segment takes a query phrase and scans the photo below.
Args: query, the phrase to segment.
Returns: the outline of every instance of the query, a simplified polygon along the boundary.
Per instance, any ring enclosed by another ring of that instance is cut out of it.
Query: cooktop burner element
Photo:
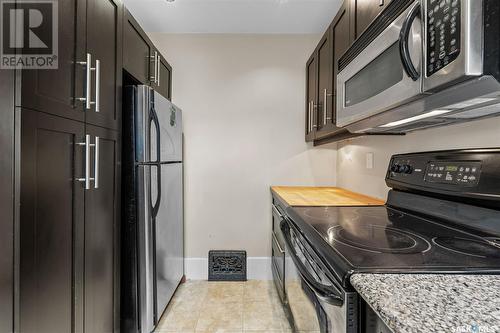
[[[441,237],[437,237],[432,240],[435,244],[443,248],[457,253],[483,258],[500,258],[500,245],[493,245],[479,239],[461,238]]]
[[[391,270],[446,271],[474,267],[480,269],[486,269],[492,267],[500,267],[500,249],[466,232],[429,219],[386,206],[376,207],[293,207],[289,213],[293,221],[300,223],[299,228],[313,233],[324,243],[332,249],[352,267],[361,270]]]
[[[337,242],[343,243],[363,250],[382,253],[421,253],[427,251],[431,246],[426,240],[419,236],[403,230],[399,230],[391,227],[386,227],[374,225],[365,225],[352,231],[346,229],[340,226],[333,227],[328,230],[328,237]]]

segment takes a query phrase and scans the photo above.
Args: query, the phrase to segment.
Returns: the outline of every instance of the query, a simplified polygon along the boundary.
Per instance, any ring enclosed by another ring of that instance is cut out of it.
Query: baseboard
[[[271,257],[247,257],[247,278],[250,280],[272,280],[271,263]],[[208,258],[185,258],[185,275],[188,280],[208,280]]]

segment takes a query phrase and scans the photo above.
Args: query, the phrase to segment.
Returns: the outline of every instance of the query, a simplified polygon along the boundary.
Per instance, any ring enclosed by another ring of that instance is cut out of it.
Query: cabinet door
[[[317,93],[318,89],[317,84],[317,62],[316,53],[315,51],[308,61],[306,65],[306,91],[305,134],[306,141],[313,141],[315,137],[317,116],[316,112],[317,108]]]
[[[337,86],[337,76],[339,72],[338,64],[339,60],[352,44],[355,38],[353,29],[351,29],[351,23],[350,6],[346,0],[339,10],[331,25],[332,45],[332,56],[333,58],[332,63],[333,69],[332,84],[331,82],[333,95],[332,102],[331,113],[330,117],[332,118],[334,125],[336,122],[336,108]]]
[[[0,325],[0,332],[14,332],[13,320],[14,316],[14,308],[13,304],[14,294],[14,233],[14,198],[13,194],[14,184],[14,154],[15,148],[14,95],[15,71],[5,70],[0,70],[0,113],[0,185],[0,226]]]
[[[119,123],[118,115],[120,114],[118,107],[118,101],[120,97],[118,84],[121,80],[121,50],[122,42],[121,37],[122,15],[122,4],[117,0],[88,0],[87,9],[87,51],[91,56],[91,64],[96,70],[91,73],[91,99],[94,103],[86,113],[86,122],[91,124],[114,129],[118,129]],[[99,61],[99,70],[96,69]]]
[[[102,128],[86,125],[86,134],[90,135],[91,144],[98,144],[93,147],[91,157],[91,174],[95,181],[91,183],[91,188],[85,192],[85,277],[84,281],[85,289],[85,333],[100,333],[119,332],[118,322],[119,318],[118,297],[119,293],[117,276],[119,269],[117,257],[118,221],[119,164],[120,156],[117,132]]]
[[[356,37],[359,37],[384,8],[389,4],[391,0],[355,0],[356,30]]]
[[[84,211],[84,188],[76,179],[83,176],[83,147],[77,144],[82,141],[85,126],[81,123],[39,112],[23,110],[21,114],[21,145],[20,200],[20,248],[19,275],[20,279],[19,306],[19,332],[28,333],[83,332],[83,299],[82,294]]]
[[[151,79],[150,74],[150,66],[152,72],[154,61],[149,57],[153,54],[151,51],[151,43],[136,21],[128,11],[125,11],[125,16],[123,27],[123,49],[126,50],[123,54],[123,65],[125,69],[129,73],[142,84],[149,84]]]
[[[317,77],[318,85],[317,118],[318,116],[316,138],[320,137],[323,135],[328,134],[330,127],[329,125],[332,125],[331,118],[332,102],[332,79],[333,71],[332,66],[333,59],[331,54],[332,50],[331,45],[331,34],[329,28],[321,40],[317,48],[317,56],[318,68]]]
[[[86,9],[86,0],[67,0],[58,2],[58,69],[23,70],[20,104],[24,108],[41,111],[71,119],[83,121],[84,117],[84,102],[77,100],[84,97],[85,93],[84,89],[85,81],[84,71],[85,67],[77,63],[85,60],[85,31]]]
[[[172,69],[169,63],[160,55],[159,68],[159,73],[157,79],[156,90],[163,96],[169,100],[171,100],[171,93],[172,85],[171,87],[172,77]]]

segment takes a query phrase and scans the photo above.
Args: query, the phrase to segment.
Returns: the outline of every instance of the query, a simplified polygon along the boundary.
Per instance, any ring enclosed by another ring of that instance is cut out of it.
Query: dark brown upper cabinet
[[[317,105],[317,132],[315,138],[320,137],[328,133],[332,124],[331,118],[332,110],[332,55],[332,49],[331,45],[332,41],[330,30],[327,30],[316,49],[317,65],[317,81],[318,89],[317,94],[318,96],[315,102]]]
[[[311,56],[306,65],[306,98],[305,137],[307,142],[313,141],[315,137],[317,125],[317,95],[317,55],[315,51]]]
[[[163,96],[169,100],[171,100],[172,91],[171,93],[172,86],[171,82],[172,78],[172,68],[162,55],[160,53],[158,63],[158,72],[157,81],[155,85],[155,89]]]
[[[125,9],[124,23],[123,46],[126,51],[123,55],[123,66],[125,70],[141,84],[149,85],[167,99],[171,100],[172,69],[170,65],[158,50],[131,14]]]
[[[392,0],[352,0],[353,13],[355,17],[355,34],[358,38],[375,19],[387,6]]]
[[[121,69],[121,47],[122,5],[120,0],[68,0],[58,2],[59,19],[58,40],[58,68],[42,70],[22,70],[21,94],[18,106],[28,109],[49,113],[73,120],[86,121],[92,124],[118,130],[119,124],[119,111],[117,107]]]
[[[123,20],[122,15],[123,12],[121,3],[117,0],[87,0],[87,15],[88,19],[87,30],[87,54],[91,54],[91,65],[94,69],[89,78],[91,81],[91,91],[90,95],[91,101],[90,109],[86,109],[86,122],[93,125],[114,129],[118,129],[119,125],[120,103],[121,96],[119,93],[120,89],[122,61],[122,24]]]
[[[314,145],[333,141],[337,138],[344,139],[353,135],[346,130],[336,126],[336,79],[338,71],[338,61],[342,55],[354,41],[354,29],[350,28],[352,19],[350,1],[345,1],[340,8],[328,29],[321,39],[306,65],[306,141],[314,141]]]
[[[154,55],[154,48],[151,41],[149,39],[138,23],[128,10],[125,9],[124,20],[124,33],[123,46],[126,51],[123,55],[123,68],[142,84],[149,84],[152,78],[150,74],[154,73],[155,62]]]
[[[65,27],[58,29],[58,69],[23,70],[21,81],[21,95],[17,105],[25,108],[44,112],[75,120],[83,121],[85,117],[85,104],[78,99],[85,97],[85,71],[83,66],[78,63],[86,60],[86,42],[85,37],[87,0],[67,0],[58,2],[58,13],[59,27]]]

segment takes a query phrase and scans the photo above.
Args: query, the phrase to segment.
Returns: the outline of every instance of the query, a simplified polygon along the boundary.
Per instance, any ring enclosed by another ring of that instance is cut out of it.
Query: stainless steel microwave
[[[390,4],[339,60],[339,73],[337,77],[337,125],[348,129],[352,132],[378,133],[391,132],[398,133],[500,114],[500,0],[393,0]]]

